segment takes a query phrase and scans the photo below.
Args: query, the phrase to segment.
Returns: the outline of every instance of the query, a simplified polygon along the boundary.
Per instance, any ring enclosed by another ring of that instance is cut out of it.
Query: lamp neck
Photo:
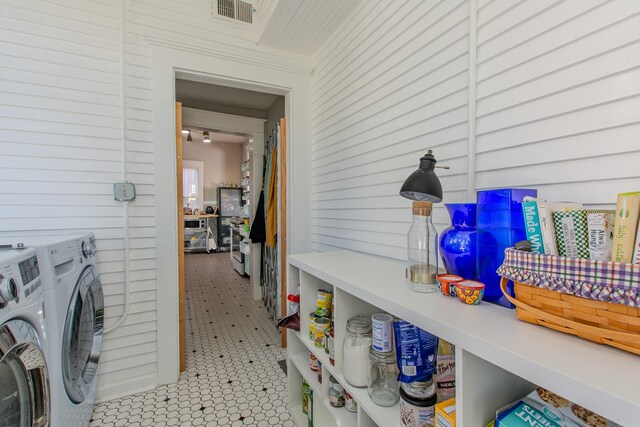
[[[426,153],[420,160],[420,164],[419,168],[425,171],[433,171],[437,162],[435,158],[431,153]]]

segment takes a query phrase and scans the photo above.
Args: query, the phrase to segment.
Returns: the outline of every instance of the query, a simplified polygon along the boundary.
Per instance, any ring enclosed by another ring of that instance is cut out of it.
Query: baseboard
[[[158,386],[158,378],[156,374],[151,374],[143,376],[138,376],[129,380],[110,384],[99,384],[96,398],[96,402],[99,403],[112,400],[142,392],[153,390]]]

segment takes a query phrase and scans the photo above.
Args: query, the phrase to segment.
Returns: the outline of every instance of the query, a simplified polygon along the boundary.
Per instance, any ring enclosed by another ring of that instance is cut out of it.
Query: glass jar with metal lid
[[[367,381],[368,362],[372,339],[372,331],[371,320],[368,318],[357,316],[348,320],[346,326],[346,334],[343,347],[343,370],[345,378],[350,385],[357,387],[367,387]]]
[[[373,402],[380,406],[392,406],[396,404],[399,398],[399,385],[397,380],[398,372],[395,351],[382,353],[377,351],[372,348],[369,354],[369,364],[367,385],[369,394]]]

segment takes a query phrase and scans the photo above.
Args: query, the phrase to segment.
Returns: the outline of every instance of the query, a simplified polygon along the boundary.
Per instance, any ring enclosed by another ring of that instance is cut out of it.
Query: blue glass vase
[[[533,189],[517,189],[503,188],[505,189],[483,190],[477,192],[477,266],[478,280],[485,284],[484,300],[511,308],[515,308],[504,296],[500,288],[500,277],[496,272],[504,260],[504,253],[506,248],[513,246],[516,242],[527,239],[522,208],[522,201],[525,196],[537,197],[537,191]],[[507,290],[509,294],[513,296],[513,291],[511,283]]]
[[[441,233],[440,245],[443,263],[447,273],[457,275],[469,280],[476,280],[476,256],[477,252],[476,233],[476,203],[468,203],[450,204],[445,204],[451,218],[452,225]]]

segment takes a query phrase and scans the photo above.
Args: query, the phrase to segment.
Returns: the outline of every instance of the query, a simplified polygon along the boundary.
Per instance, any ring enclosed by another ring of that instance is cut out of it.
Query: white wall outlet
[[[114,189],[114,199],[117,201],[130,201],[134,200],[136,196],[135,189],[135,184],[128,182],[120,182],[118,183],[114,183],[113,187]]]

